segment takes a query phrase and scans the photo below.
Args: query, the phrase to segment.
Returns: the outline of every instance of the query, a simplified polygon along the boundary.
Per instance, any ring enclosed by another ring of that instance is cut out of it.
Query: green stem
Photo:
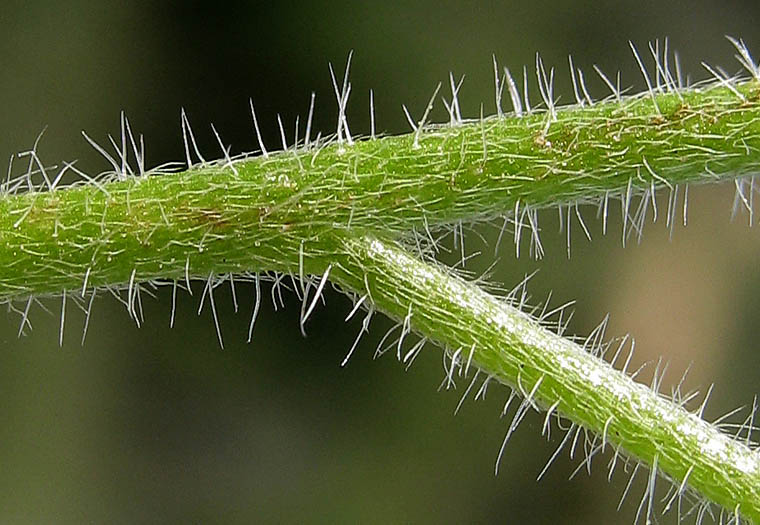
[[[350,238],[345,242],[346,254],[331,271],[331,278],[353,292],[368,297],[372,307],[391,316],[410,329],[446,348],[453,357],[449,373],[453,376],[455,369],[478,368],[521,393],[524,400],[522,410],[534,403],[544,410],[549,408],[601,437],[602,450],[607,443],[617,452],[621,450],[680,484],[686,478],[689,486],[713,502],[753,520],[760,520],[760,456],[745,444],[731,438],[676,403],[641,385],[578,345],[546,329],[528,315],[440,268],[416,259],[396,244],[373,237]]]
[[[305,148],[242,160],[201,166],[179,173],[120,178],[124,180],[0,197],[0,299],[106,285],[160,278],[206,277],[211,273],[269,270],[294,271],[304,251],[322,260],[313,273],[319,273],[335,248],[324,241],[335,228],[400,237],[414,229],[434,228],[460,221],[486,219],[518,210],[617,196],[630,203],[630,193],[657,187],[717,180],[754,172],[760,168],[760,91],[755,80],[736,85],[733,90],[717,85],[655,95],[656,105],[651,97],[638,97],[558,110],[554,121],[548,113],[493,118],[431,128],[416,134]]]
[[[630,194],[665,186],[720,180],[757,172],[760,167],[760,92],[756,81],[725,86],[718,85],[600,103],[526,115],[490,118],[422,129],[419,133],[347,143],[318,144],[254,158],[208,164],[177,173],[131,177],[114,173],[109,181],[17,194],[7,191],[0,197],[0,300],[22,299],[32,294],[65,294],[92,287],[125,286],[151,279],[205,279],[214,274],[272,271],[331,275],[347,289],[368,294],[372,305],[463,356],[471,351],[474,364],[525,394],[529,402],[554,409],[672,479],[684,480],[711,500],[754,519],[760,519],[758,458],[749,448],[722,435],[715,428],[634,382],[573,344],[544,329],[528,317],[474,287],[401,251],[393,242],[414,229],[439,228],[458,221],[483,220],[524,210],[617,196],[630,203]]]

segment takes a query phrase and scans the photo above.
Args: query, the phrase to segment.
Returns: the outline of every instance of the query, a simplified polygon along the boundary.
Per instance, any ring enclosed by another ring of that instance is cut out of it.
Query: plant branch
[[[346,254],[332,270],[330,277],[355,294],[368,295],[372,307],[386,314],[447,350],[452,359],[448,374],[451,381],[465,370],[476,367],[520,393],[523,401],[515,416],[514,426],[529,407],[554,410],[574,423],[600,436],[591,455],[609,445],[617,455],[620,451],[659,471],[679,485],[687,478],[688,485],[713,502],[753,520],[760,520],[760,455],[745,444],[733,439],[675,402],[640,384],[579,345],[545,328],[527,314],[441,268],[415,258],[397,244],[373,237],[350,238],[345,242]],[[654,498],[653,481],[647,497]]]
[[[757,454],[671,401],[636,383],[572,342],[555,335],[523,313],[442,270],[408,255],[395,242],[414,230],[442,228],[461,221],[477,221],[506,216],[521,222],[519,210],[603,200],[617,196],[623,203],[624,225],[632,195],[685,184],[717,181],[756,173],[760,167],[760,91],[757,81],[724,81],[704,86],[565,108],[419,128],[412,134],[348,142],[342,139],[302,145],[282,152],[242,158],[201,164],[178,173],[152,172],[130,176],[125,137],[112,173],[63,188],[55,187],[70,165],[51,178],[41,165],[0,187],[0,300],[9,301],[41,294],[64,295],[99,287],[130,287],[129,308],[133,285],[149,280],[209,279],[214,275],[269,271],[324,275],[317,297],[328,275],[348,290],[368,295],[372,306],[403,322],[402,332],[413,329],[453,351],[451,370],[469,361],[523,394],[522,415],[531,406],[548,407],[601,436],[601,448],[608,443],[678,482],[685,481],[710,500],[753,519],[760,519],[760,462]]]
[[[519,221],[518,211],[617,197],[629,205],[633,193],[697,182],[710,182],[756,172],[760,166],[760,88],[755,80],[726,87],[721,83],[680,91],[628,98],[516,116],[504,116],[432,127],[407,135],[341,143],[311,144],[275,154],[241,159],[206,163],[178,173],[129,176],[125,161],[96,185],[90,178],[83,184],[53,189],[49,175],[35,185],[32,173],[4,185],[0,205],[0,299],[22,298],[30,294],[58,293],[88,286],[111,286],[160,278],[175,279],[260,270],[295,271],[306,253],[307,272],[322,273],[334,248],[324,241],[334,229],[395,236],[463,221],[483,220],[510,214]],[[118,155],[126,157],[126,143]],[[20,194],[15,188],[33,188]]]

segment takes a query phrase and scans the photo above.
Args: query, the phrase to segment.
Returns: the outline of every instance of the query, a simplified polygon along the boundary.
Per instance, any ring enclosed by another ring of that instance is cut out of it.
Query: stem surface
[[[1,196],[0,201],[0,299],[105,285],[109,286],[158,278],[174,279],[261,270],[321,272],[335,247],[330,245],[329,234],[337,229],[392,237],[462,221],[487,219],[528,209],[616,196],[629,203],[631,194],[659,187],[719,180],[756,172],[760,166],[760,102],[757,82],[749,81],[730,89],[717,85],[643,97],[558,109],[554,121],[549,112],[495,118],[427,128],[416,134],[298,148],[275,154],[191,168],[183,172],[148,176],[111,175],[116,181]],[[314,268],[300,266],[304,253],[318,260]]]
[[[462,280],[401,250],[395,241],[413,230],[435,229],[461,221],[485,220],[541,207],[588,202],[614,195],[629,205],[632,193],[698,182],[710,182],[756,173],[760,165],[760,94],[756,80],[628,98],[548,112],[483,119],[421,129],[419,133],[361,141],[313,144],[270,155],[206,164],[177,173],[128,176],[124,168],[100,181],[55,189],[43,172],[48,191],[28,178],[3,184],[0,199],[0,300],[22,299],[35,294],[64,294],[95,287],[119,287],[156,279],[208,279],[214,275],[267,271],[329,275],[344,288],[369,297],[372,306],[463,357],[471,353],[473,363],[526,396],[523,410],[533,403],[558,412],[675,481],[685,481],[711,501],[760,521],[760,461],[757,453],[676,404],[641,386],[573,343],[545,329],[528,316]],[[28,186],[24,194],[10,190]]]
[[[544,410],[550,407],[574,423],[592,431],[612,447],[656,468],[679,485],[687,476],[689,486],[713,502],[753,520],[760,520],[760,455],[745,444],[730,437],[678,404],[643,386],[575,343],[545,328],[527,314],[509,305],[445,270],[417,259],[393,242],[385,242],[373,237],[346,240],[346,257],[331,270],[331,278],[356,294],[368,296],[373,307],[457,355],[450,369],[467,366],[468,361],[519,392],[523,398],[522,410],[534,403]]]

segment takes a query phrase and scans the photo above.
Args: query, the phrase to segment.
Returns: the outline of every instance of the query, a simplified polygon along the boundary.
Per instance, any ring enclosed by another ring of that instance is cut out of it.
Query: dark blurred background
[[[238,287],[242,313],[234,314],[227,287],[216,293],[226,345],[220,350],[208,308],[197,318],[197,298],[180,296],[175,329],[168,329],[171,299],[166,289],[144,302],[146,323],[138,329],[118,302],[105,296],[96,301],[87,341],[79,345],[83,316],[70,306],[63,348],[58,347],[59,302],[45,302],[52,315],[35,306],[30,317],[35,330],[18,339],[18,314],[0,316],[0,522],[393,522],[632,523],[644,487],[641,473],[619,513],[614,510],[629,478],[620,468],[607,482],[608,455],[596,459],[591,472],[567,481],[582,457],[570,461],[565,450],[541,482],[534,480],[562,437],[555,427],[550,442],[540,436],[544,415],[530,413],[506,449],[498,478],[492,469],[509,420],[498,417],[508,391],[492,386],[485,402],[467,401],[458,415],[452,414],[466,383],[454,391],[436,392],[443,374],[440,351],[429,345],[407,373],[391,354],[372,361],[376,344],[391,324],[377,319],[345,369],[339,366],[362,321],[342,322],[351,304],[334,291],[312,316],[304,339],[298,331],[299,301],[290,294],[280,312],[265,300],[251,345],[245,342],[253,293],[249,285]],[[311,90],[317,93],[315,129],[331,133],[337,115],[327,67],[331,60],[341,72],[348,50],[355,50],[349,120],[353,132],[369,132],[368,89],[374,89],[378,129],[392,134],[408,131],[401,104],[420,114],[437,83],[451,72],[467,75],[460,96],[464,114],[494,113],[491,54],[513,70],[533,65],[535,51],[558,70],[556,91],[564,103],[571,100],[567,53],[586,71],[592,93],[599,98],[608,94],[590,68],[595,63],[611,75],[620,68],[624,86],[644,87],[628,48],[629,38],[644,50],[648,41],[669,36],[691,78],[705,78],[701,59],[739,71],[725,34],[740,36],[760,55],[760,3],[747,1],[491,2],[218,2],[214,3],[94,2],[5,2],[0,7],[0,159],[29,148],[46,125],[39,152],[50,163],[78,159],[78,167],[96,173],[108,167],[79,135],[82,128],[101,142],[118,131],[120,109],[126,111],[134,128],[145,134],[148,166],[184,158],[180,129],[180,107],[185,107],[207,158],[220,154],[209,125],[212,121],[235,153],[256,148],[246,101],[253,96],[270,150],[280,144],[275,115],[280,113],[291,137],[295,115],[305,116]],[[570,331],[585,335],[609,312],[609,335],[633,334],[638,342],[633,367],[662,356],[671,363],[663,385],[667,392],[691,363],[685,390],[716,386],[705,414],[712,418],[751,402],[759,389],[760,241],[743,216],[731,222],[732,186],[691,188],[689,226],[676,228],[671,242],[663,222],[647,225],[642,243],[621,248],[618,218],[605,238],[592,210],[586,214],[595,240],[588,242],[575,227],[570,261],[552,211],[543,214],[545,260],[515,259],[513,245],[504,242],[492,280],[509,288],[538,268],[529,288],[536,303],[553,290],[553,304],[578,300]],[[468,251],[485,251],[466,265],[476,275],[493,263],[494,228],[482,228],[487,246],[475,235],[467,235]]]

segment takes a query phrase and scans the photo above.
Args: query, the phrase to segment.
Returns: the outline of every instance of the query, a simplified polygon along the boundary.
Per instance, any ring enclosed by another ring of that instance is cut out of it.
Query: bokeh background
[[[567,480],[581,459],[569,460],[565,451],[539,483],[534,479],[560,440],[556,428],[548,442],[540,434],[543,416],[531,412],[506,448],[498,478],[492,469],[509,420],[498,418],[507,390],[491,387],[484,402],[467,401],[458,415],[452,414],[463,390],[436,392],[443,374],[440,351],[430,345],[408,372],[390,354],[373,361],[374,348],[391,323],[377,319],[346,368],[338,367],[360,326],[360,318],[343,323],[351,303],[333,291],[309,321],[307,339],[298,331],[299,302],[290,294],[280,312],[265,300],[251,345],[244,343],[253,295],[250,286],[238,288],[242,313],[234,314],[228,289],[216,292],[226,346],[219,349],[209,309],[197,316],[197,297],[180,297],[175,329],[169,330],[170,294],[163,290],[145,303],[145,325],[138,329],[118,302],[105,296],[96,301],[87,341],[80,346],[83,315],[69,308],[63,347],[58,348],[58,302],[45,302],[52,315],[35,306],[31,319],[35,329],[18,339],[18,314],[0,315],[0,522],[389,522],[632,523],[644,487],[641,475],[619,512],[614,511],[629,477],[620,468],[607,482],[608,455],[595,460],[591,473]],[[79,167],[95,173],[108,167],[79,135],[82,128],[101,142],[118,131],[120,109],[145,136],[149,166],[183,158],[179,113],[185,107],[207,158],[219,153],[208,123],[213,122],[235,153],[256,148],[246,101],[253,96],[270,150],[278,144],[277,112],[291,128],[297,114],[305,116],[311,90],[317,95],[316,129],[331,133],[337,116],[327,68],[331,60],[341,72],[348,50],[355,50],[349,120],[353,132],[368,132],[368,89],[374,89],[378,129],[394,134],[408,130],[400,104],[418,113],[448,71],[467,76],[460,96],[465,115],[494,112],[491,53],[513,70],[533,63],[536,50],[558,70],[556,91],[566,103],[572,95],[566,66],[568,52],[586,72],[593,95],[607,95],[590,66],[621,72],[624,86],[644,87],[628,48],[629,38],[645,49],[647,41],[668,36],[693,79],[705,78],[701,59],[738,71],[726,34],[741,36],[760,56],[760,3],[711,0],[582,2],[552,0],[483,2],[181,2],[27,2],[5,0],[0,7],[0,159],[29,148],[47,125],[39,152],[50,163],[77,159]],[[605,238],[589,210],[592,243],[575,231],[570,261],[552,211],[543,215],[545,259],[515,258],[511,243],[502,245],[492,279],[508,288],[538,268],[529,288],[536,303],[553,290],[553,304],[578,300],[570,331],[585,335],[609,312],[609,335],[633,334],[638,342],[633,366],[664,356],[671,364],[663,386],[668,391],[691,363],[685,390],[716,386],[705,414],[712,418],[751,402],[760,385],[760,238],[743,216],[731,222],[732,186],[692,188],[688,227],[676,227],[671,241],[663,223],[646,225],[643,241],[621,248],[618,220]],[[470,233],[465,246],[485,253],[467,262],[476,275],[493,263],[494,228],[481,229],[488,245]]]

